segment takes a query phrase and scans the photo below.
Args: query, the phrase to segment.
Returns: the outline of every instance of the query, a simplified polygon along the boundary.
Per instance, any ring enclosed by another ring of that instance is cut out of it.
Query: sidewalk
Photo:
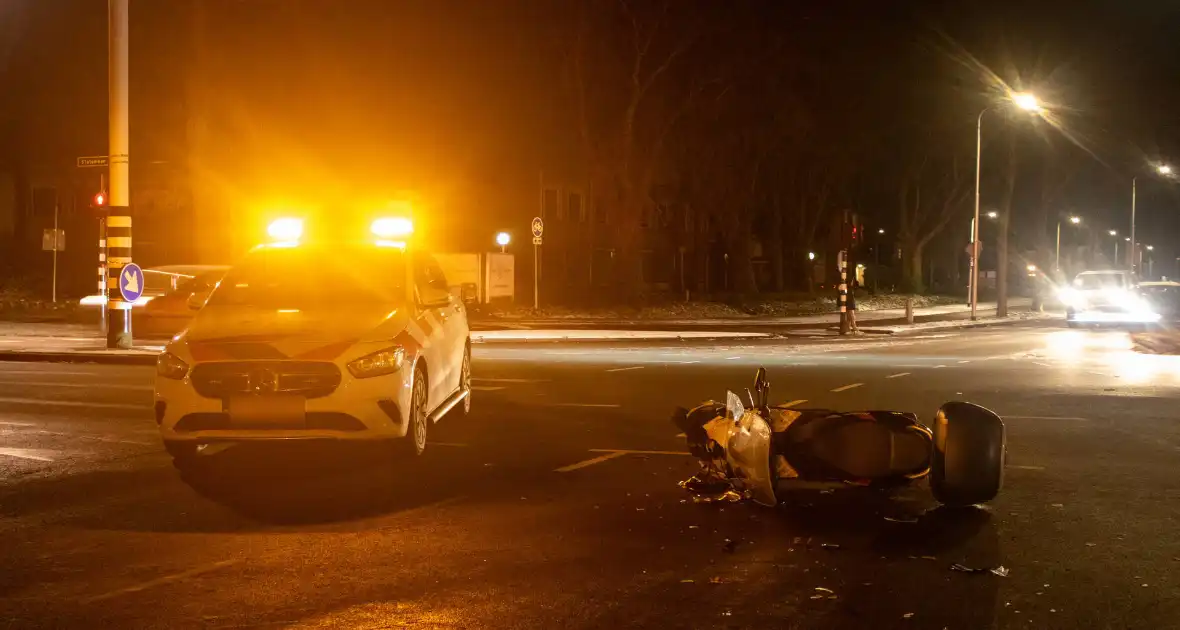
[[[784,317],[749,317],[714,319],[601,319],[579,318],[528,319],[486,318],[472,319],[471,330],[573,330],[591,328],[600,329],[647,330],[705,329],[710,330],[747,330],[752,327],[765,328],[771,331],[822,329],[839,323],[839,312],[832,312],[819,315]],[[970,318],[970,307],[965,304],[954,304],[914,309],[915,323]],[[870,325],[905,325],[905,309],[882,309],[856,312],[858,323],[863,327]],[[1014,298],[1008,301],[1010,310],[1015,312],[1026,311],[1031,307],[1031,298]],[[997,304],[981,302],[977,310],[981,318],[994,317]]]
[[[777,318],[763,318],[635,320],[539,320],[490,323],[486,320],[472,322],[471,339],[475,343],[581,341],[726,340],[837,336],[838,312],[823,315]],[[164,346],[160,340],[140,340],[132,350],[107,350],[96,325],[0,322],[0,361],[29,361],[152,365]],[[1030,300],[1018,299],[1010,302],[1013,313],[1007,319],[994,318],[995,305],[980,303],[979,321],[969,321],[970,309],[965,305],[949,305],[915,309],[915,325],[906,325],[902,309],[857,312],[860,328],[867,333],[884,335],[1016,323],[1054,316],[1027,311]]]
[[[154,365],[156,357],[163,349],[163,345],[156,341],[147,342],[130,350],[109,350],[105,348],[105,341],[96,325],[0,322],[0,361],[26,361],[123,364],[132,365]]]

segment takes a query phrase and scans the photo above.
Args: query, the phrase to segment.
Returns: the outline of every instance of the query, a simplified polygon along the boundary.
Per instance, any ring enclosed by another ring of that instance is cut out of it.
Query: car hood
[[[392,340],[406,328],[407,320],[405,309],[370,307],[352,305],[347,308],[334,308],[307,310],[280,310],[230,306],[210,306],[201,310],[183,336],[195,360],[259,360],[282,359],[333,360],[358,343]]]

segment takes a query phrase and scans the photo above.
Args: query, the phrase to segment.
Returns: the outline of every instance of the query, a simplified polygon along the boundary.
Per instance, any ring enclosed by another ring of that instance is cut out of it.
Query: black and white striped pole
[[[840,275],[839,294],[840,328],[840,335],[846,335],[849,333],[849,324],[847,310],[848,284],[847,286],[847,250],[841,250],[838,254],[838,263]]]
[[[129,192],[129,139],[128,0],[108,0],[109,165],[110,183],[108,212],[106,224],[108,320],[106,338],[106,348],[130,349],[132,345],[132,303],[124,301],[120,289],[120,277],[124,267],[132,262],[132,223]]]

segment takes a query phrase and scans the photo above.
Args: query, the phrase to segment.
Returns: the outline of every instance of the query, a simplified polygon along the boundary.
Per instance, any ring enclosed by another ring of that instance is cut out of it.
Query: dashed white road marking
[[[1107,374],[1102,372],[1094,371],[1088,371],[1087,373],[1092,375],[1103,376],[1107,376]]]
[[[689,360],[687,361],[678,361],[675,363],[682,364],[696,364],[701,362],[698,360]]]
[[[0,455],[23,459],[46,462],[52,462],[54,459],[43,454],[47,451],[35,449],[7,448],[0,448]]]
[[[470,389],[474,391],[497,391],[506,389],[506,386],[496,386],[476,385],[472,385]]]
[[[890,379],[902,377],[907,376],[911,374],[910,372],[901,372],[903,373],[898,373],[890,375],[885,377],[886,379]]]
[[[669,455],[678,456],[691,455],[686,451],[642,450],[613,449],[588,449],[590,452],[615,453],[622,455],[628,454],[645,455]]]
[[[6,421],[0,421],[0,426],[28,427],[37,426],[35,423],[20,422]]]
[[[0,371],[0,375],[27,375],[50,376],[90,376],[99,377],[104,375],[99,372],[77,371],[58,371],[50,369],[42,370],[34,370],[4,369]]]
[[[442,442],[436,442],[432,441],[428,443],[432,446],[464,448],[469,445],[464,443]]]
[[[956,363],[963,364],[970,363],[970,361],[968,360],[960,360]]]
[[[550,403],[546,406],[565,407],[594,408],[621,408],[620,404],[583,403],[582,403]]]
[[[740,356],[734,356],[730,357],[726,357],[725,360],[737,360],[741,358]]]
[[[1001,415],[1001,419],[1032,420],[1059,420],[1082,421],[1088,421],[1087,418],[1072,416],[1033,416],[1011,415]]]
[[[21,381],[10,381],[0,380],[0,385],[13,385],[35,387],[52,387],[77,388],[103,390],[153,391],[153,386],[147,385],[124,385],[105,383],[101,384],[89,383],[79,383],[48,381],[39,382]]]
[[[607,372],[619,372],[635,370],[644,369],[644,366],[631,366],[627,367],[615,368],[604,370]]]
[[[933,370],[934,369],[946,368],[948,366],[944,364],[940,364],[938,365],[933,366]]]
[[[1023,465],[1014,465],[1008,464],[1006,468],[1035,471],[1041,471],[1045,470],[1045,466]]]
[[[798,399],[800,400],[795,400],[784,403],[776,406],[787,408],[802,404],[807,402],[807,399]]]
[[[1036,361],[1032,362],[1036,365],[1044,367],[1053,367],[1052,365],[1047,363],[1041,362],[1034,362]]]
[[[472,382],[491,383],[503,383],[516,384],[539,383],[549,382],[548,380],[540,379],[508,378],[472,378]]]
[[[236,559],[222,561],[159,578],[121,589],[107,592],[84,600],[84,603],[92,603],[109,599],[122,595],[136,593],[157,586],[163,585],[219,569],[240,562]]]
[[[555,472],[569,472],[621,457],[627,453],[620,451],[610,451],[603,455],[598,456],[569,465],[555,469]]]
[[[91,408],[116,409],[131,410],[145,410],[149,408],[149,404],[145,403],[141,405],[117,403],[105,403],[82,401],[48,400],[29,398],[22,398],[0,397],[0,403],[13,404],[21,404],[55,406],[84,407]]]
[[[848,390],[859,387],[863,385],[863,383],[855,383],[835,388],[829,391],[835,393],[842,392]]]

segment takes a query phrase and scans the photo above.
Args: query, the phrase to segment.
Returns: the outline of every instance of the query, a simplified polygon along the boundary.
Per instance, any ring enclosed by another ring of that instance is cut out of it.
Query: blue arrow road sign
[[[144,290],[144,275],[142,269],[134,263],[130,263],[123,267],[120,273],[119,280],[119,284],[120,292],[124,300],[128,302],[134,302],[140,298]]]

